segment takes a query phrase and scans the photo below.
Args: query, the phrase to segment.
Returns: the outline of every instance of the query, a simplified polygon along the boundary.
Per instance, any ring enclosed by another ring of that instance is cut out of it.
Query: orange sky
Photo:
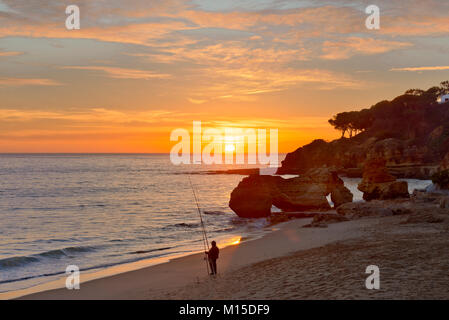
[[[65,30],[65,5],[58,1],[0,0],[0,152],[169,152],[174,143],[169,141],[170,133],[175,128],[192,129],[192,121],[202,121],[205,127],[247,127],[279,130],[279,152],[288,152],[317,138],[333,139],[339,136],[326,122],[337,112],[364,108],[384,99],[390,99],[410,88],[427,88],[449,78],[449,41],[449,2],[433,0],[376,1],[381,10],[381,30],[367,30],[365,26],[365,9],[372,1],[348,1],[228,0],[176,0],[158,1],[130,0],[76,1],[81,11],[81,30]]]

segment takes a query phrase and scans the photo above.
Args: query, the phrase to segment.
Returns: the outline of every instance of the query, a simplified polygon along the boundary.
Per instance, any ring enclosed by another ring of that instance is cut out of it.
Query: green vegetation
[[[389,138],[395,138],[407,140],[412,139],[419,139],[429,133],[432,129],[439,125],[443,125],[445,129],[449,124],[449,110],[447,103],[441,105],[436,102],[438,96],[449,93],[449,81],[444,81],[438,86],[427,89],[429,90],[413,89],[407,90],[404,95],[399,96],[391,101],[382,101],[368,109],[339,113],[328,121],[331,125],[342,133],[342,138],[348,133],[349,138],[369,131],[369,136],[373,136],[384,139]]]
[[[288,154],[282,164],[282,168],[277,171],[281,174],[294,173],[304,173],[309,169],[325,165],[340,168],[359,168],[368,156],[382,157],[391,165],[437,165],[449,152],[449,102],[441,104],[437,102],[438,96],[449,93],[449,80],[427,90],[411,89],[391,101],[382,101],[366,109],[339,113],[329,120],[330,124],[342,133],[342,138],[331,141],[316,140]],[[429,179],[428,173],[417,170],[414,174],[404,171],[404,175],[416,177],[420,179]],[[444,182],[445,176],[436,177]]]

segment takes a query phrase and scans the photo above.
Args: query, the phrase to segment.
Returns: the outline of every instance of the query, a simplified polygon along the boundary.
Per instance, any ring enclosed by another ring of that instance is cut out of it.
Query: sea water
[[[0,292],[22,289],[63,276],[68,265],[77,265],[83,273],[141,260],[184,255],[203,250],[202,231],[196,206],[188,178],[190,176],[198,197],[209,239],[216,239],[220,245],[236,238],[258,236],[271,230],[266,219],[242,219],[236,216],[228,206],[231,191],[235,188],[243,176],[226,174],[205,174],[209,170],[224,170],[250,166],[205,166],[199,165],[173,166],[167,154],[89,155],[46,154],[18,155],[0,155]],[[360,179],[345,179],[345,184],[354,194],[354,201],[361,201],[361,194],[356,187]],[[430,181],[408,180],[410,190],[427,186]]]

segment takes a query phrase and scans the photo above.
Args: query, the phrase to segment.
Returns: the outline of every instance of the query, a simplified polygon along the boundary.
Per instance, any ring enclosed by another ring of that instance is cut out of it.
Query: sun
[[[235,151],[235,145],[233,144],[226,144],[225,147],[225,152],[229,152],[230,153]]]

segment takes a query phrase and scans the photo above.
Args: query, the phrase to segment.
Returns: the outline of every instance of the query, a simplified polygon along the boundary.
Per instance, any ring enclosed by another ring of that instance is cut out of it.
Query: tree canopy
[[[449,120],[449,115],[448,108],[441,109],[436,102],[438,96],[449,93],[449,81],[444,81],[438,86],[432,87],[427,90],[417,89],[408,89],[405,94],[397,97],[391,101],[382,101],[368,109],[363,109],[359,111],[354,111],[342,112],[335,115],[328,122],[337,130],[341,131],[343,137],[348,133],[349,138],[367,130],[376,130],[379,134],[390,135],[405,135],[414,136],[419,128],[419,121],[423,118],[431,118],[439,115],[444,119]],[[434,111],[432,114],[425,113]]]

